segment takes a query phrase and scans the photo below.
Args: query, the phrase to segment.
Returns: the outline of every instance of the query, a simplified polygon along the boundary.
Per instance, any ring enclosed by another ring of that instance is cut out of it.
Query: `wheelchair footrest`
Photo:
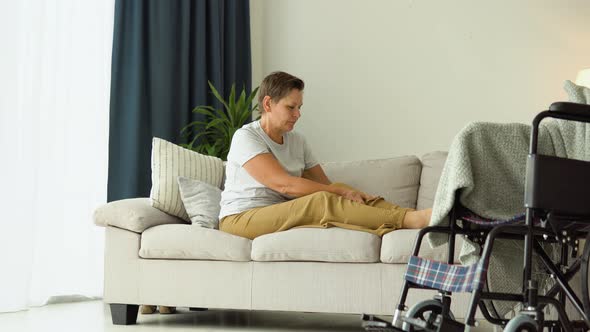
[[[403,330],[392,325],[388,322],[373,315],[362,314],[362,326],[366,331],[373,332],[404,332]]]
[[[450,318],[443,318],[438,322],[434,323],[415,318],[403,317],[402,316],[401,320],[413,326],[415,330],[433,332],[464,332],[465,325]]]
[[[465,324],[459,322],[449,318],[443,318],[439,327],[437,331],[442,332],[463,332],[465,329]]]

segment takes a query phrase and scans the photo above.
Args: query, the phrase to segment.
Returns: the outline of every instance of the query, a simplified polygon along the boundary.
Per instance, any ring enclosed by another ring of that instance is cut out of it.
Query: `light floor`
[[[190,311],[186,308],[180,308],[178,313],[171,315],[138,315],[138,321],[137,325],[121,326],[112,325],[109,308],[101,301],[81,302],[49,305],[15,313],[0,313],[0,332],[61,331],[92,332],[96,331],[119,332],[158,331],[176,332],[227,331],[330,331],[364,331],[360,326],[360,316],[356,315],[258,311],[220,310],[212,310],[197,312]],[[475,331],[494,331],[491,326],[482,326]],[[392,319],[385,315],[384,319]]]

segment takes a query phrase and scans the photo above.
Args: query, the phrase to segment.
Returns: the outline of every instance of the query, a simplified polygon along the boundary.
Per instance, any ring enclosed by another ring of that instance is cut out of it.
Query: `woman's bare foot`
[[[411,229],[420,229],[425,227],[429,225],[431,217],[432,211],[432,208],[427,209],[407,212],[402,223],[402,228]]]

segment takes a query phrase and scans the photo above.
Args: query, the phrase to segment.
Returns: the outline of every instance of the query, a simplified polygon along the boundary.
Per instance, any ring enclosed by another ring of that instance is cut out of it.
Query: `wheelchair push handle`
[[[555,102],[550,105],[549,110],[539,113],[534,119],[532,125],[532,131],[530,149],[529,154],[536,154],[537,150],[538,132],[539,125],[542,120],[548,117],[572,121],[590,123],[590,105],[568,102]]]
[[[549,110],[550,112],[554,112],[562,114],[568,116],[585,118],[585,121],[572,119],[572,120],[577,121],[590,122],[590,105],[586,104],[582,104],[569,102],[555,102],[550,105]]]

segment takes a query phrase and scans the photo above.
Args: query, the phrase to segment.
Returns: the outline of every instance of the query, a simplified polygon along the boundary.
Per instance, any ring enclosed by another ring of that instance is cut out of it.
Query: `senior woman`
[[[259,107],[261,111],[261,119],[245,125],[234,134],[227,159],[225,188],[222,193],[220,217],[220,230],[251,239],[266,234],[298,227],[337,227],[368,232],[381,236],[396,229],[405,228],[424,228],[430,221],[431,209],[417,211],[409,208],[403,208],[387,202],[383,198],[370,195],[343,184],[331,183],[312,153],[303,136],[292,130],[302,114],[304,81],[285,72],[274,72],[263,79],[259,91]]]

